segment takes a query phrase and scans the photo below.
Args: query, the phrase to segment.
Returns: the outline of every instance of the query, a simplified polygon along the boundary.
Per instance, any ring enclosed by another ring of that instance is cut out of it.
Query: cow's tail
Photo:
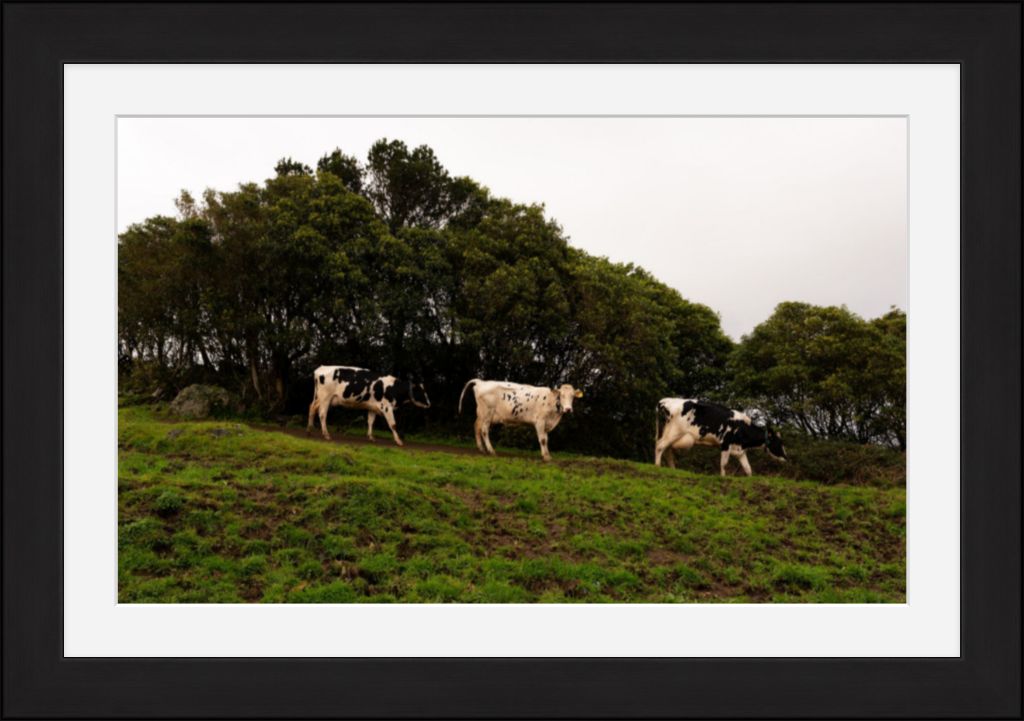
[[[458,412],[461,416],[463,400],[466,392],[477,383],[479,379],[470,379],[464,387],[460,396],[458,410]]]
[[[656,405],[655,420],[655,448],[660,440],[660,432],[659,423],[661,410],[661,406],[660,402]]]

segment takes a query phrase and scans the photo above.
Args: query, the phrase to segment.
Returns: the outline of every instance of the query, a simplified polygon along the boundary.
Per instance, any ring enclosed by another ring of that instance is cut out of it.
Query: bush
[[[853,485],[906,486],[906,459],[905,452],[879,445],[813,439],[792,430],[782,432],[788,460],[785,464],[764,453],[758,463],[756,472],[797,479],[812,480],[828,483],[845,483]]]
[[[169,490],[160,494],[156,499],[154,503],[154,508],[158,515],[165,517],[173,515],[179,512],[184,505],[185,500],[177,491]]]
[[[869,485],[883,487],[906,486],[906,460],[904,452],[882,446],[813,439],[792,429],[780,429],[787,455],[787,462],[776,460],[761,448],[747,453],[755,475],[777,476],[798,480],[812,480],[829,484]],[[688,451],[675,451],[677,467],[703,474],[713,474],[719,471],[720,451],[713,447],[695,447]],[[737,460],[731,459],[727,471],[732,474],[742,473]]]

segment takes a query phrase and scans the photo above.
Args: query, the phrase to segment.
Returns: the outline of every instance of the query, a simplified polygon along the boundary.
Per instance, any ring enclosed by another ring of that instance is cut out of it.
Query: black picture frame
[[[3,714],[4,718],[280,717],[619,718],[660,717],[1021,717],[1021,2],[769,2],[701,3],[564,3],[3,2],[3,432]],[[958,659],[785,659],[67,659],[62,657],[62,404],[74,400],[62,379],[62,65],[72,62],[711,62],[960,63],[962,73],[961,418],[950,418],[950,444],[958,433],[961,451],[962,654]]]

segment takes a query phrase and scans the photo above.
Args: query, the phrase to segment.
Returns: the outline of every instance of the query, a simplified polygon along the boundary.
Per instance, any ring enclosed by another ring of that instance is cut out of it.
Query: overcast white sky
[[[619,261],[637,263],[688,297],[719,312],[724,330],[736,340],[770,315],[777,302],[788,300],[846,306],[865,317],[874,317],[907,302],[906,123],[900,118],[123,118],[118,121],[118,231],[153,214],[175,214],[173,200],[183,188],[198,196],[206,187],[229,191],[244,181],[260,181],[272,175],[276,161],[286,155],[310,165],[336,147],[364,161],[369,146],[378,138],[401,139],[411,147],[427,143],[452,175],[469,175],[499,195],[524,203],[543,203],[577,247]]]

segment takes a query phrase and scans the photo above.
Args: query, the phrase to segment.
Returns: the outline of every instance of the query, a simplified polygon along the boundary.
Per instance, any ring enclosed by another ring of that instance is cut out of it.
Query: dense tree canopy
[[[575,418],[558,430],[558,445],[607,454],[644,457],[651,453],[654,403],[666,394],[748,399],[777,419],[822,436],[836,435],[903,445],[902,384],[905,318],[899,311],[868,323],[841,309],[785,304],[736,349],[721,329],[716,312],[686,299],[642,269],[589,255],[569,245],[561,228],[538,207],[498,198],[469,178],[451,177],[429,149],[381,139],[371,149],[365,165],[335,148],[312,168],[287,158],[279,162],[271,179],[225,192],[208,190],[198,202],[186,192],[178,200],[178,217],[151,217],[121,234],[119,250],[119,356],[125,388],[167,394],[198,380],[218,383],[237,393],[248,407],[271,413],[300,413],[310,400],[310,373],[318,364],[351,364],[425,380],[434,403],[428,423],[453,425],[457,394],[468,378],[480,377],[540,384],[572,383],[586,392]]]
[[[877,442],[905,448],[905,380],[906,314],[896,309],[873,321],[863,320],[845,308],[812,306],[804,303],[780,303],[773,315],[739,343],[731,360],[734,393],[747,400],[747,405],[763,409],[775,421],[795,426],[812,437],[851,439],[862,443]]]

